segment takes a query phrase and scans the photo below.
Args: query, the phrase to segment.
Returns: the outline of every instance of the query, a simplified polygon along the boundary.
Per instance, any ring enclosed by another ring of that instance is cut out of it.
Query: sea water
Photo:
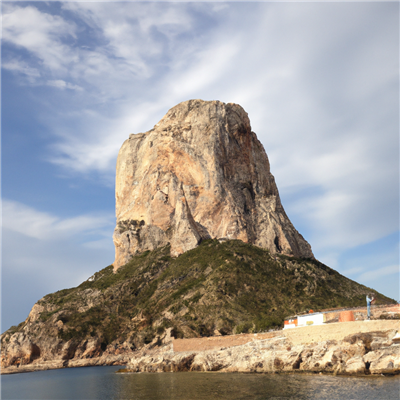
[[[65,399],[82,400],[86,399],[107,400],[127,399],[144,400],[172,399],[177,400],[196,400],[205,399],[209,400],[264,399],[325,399],[400,400],[400,377],[371,377],[351,377],[320,375],[290,374],[258,374],[181,372],[181,373],[135,373],[118,374],[114,372],[122,367],[86,367],[82,368],[71,368],[1,376],[1,395],[2,400],[15,399],[25,400],[36,399]]]

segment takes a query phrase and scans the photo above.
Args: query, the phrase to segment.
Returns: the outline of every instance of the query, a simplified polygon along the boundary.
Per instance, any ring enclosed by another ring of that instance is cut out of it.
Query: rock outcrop
[[[103,337],[95,335],[84,338],[77,332],[70,337],[62,338],[62,333],[69,316],[59,306],[49,303],[43,298],[34,305],[27,319],[17,327],[12,327],[1,335],[1,367],[2,373],[11,373],[71,367],[99,365],[125,365],[132,353],[132,344],[128,340],[124,343],[114,343],[109,346],[105,346]],[[87,289],[81,293],[77,302],[71,307],[78,314],[92,309],[102,299],[101,292]]]
[[[311,247],[292,225],[283,208],[264,148],[251,128],[248,116],[240,105],[215,101],[189,100],[174,106],[151,131],[131,135],[123,144],[118,155],[116,178],[116,209],[117,223],[114,233],[116,258],[113,264],[115,270],[127,263],[134,254],[171,244],[171,255],[176,256],[197,246],[202,239],[212,238],[223,239],[239,239],[277,253],[313,259]]]

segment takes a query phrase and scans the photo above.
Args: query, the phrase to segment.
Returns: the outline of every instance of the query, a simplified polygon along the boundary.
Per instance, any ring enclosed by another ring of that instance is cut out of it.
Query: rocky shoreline
[[[243,344],[230,347],[214,348],[196,350],[191,338],[193,350],[173,351],[179,340],[160,348],[142,352],[131,359],[124,372],[153,372],[206,371],[260,373],[298,372],[340,374],[345,375],[392,375],[400,373],[400,345],[396,336],[399,326],[398,321],[363,321],[299,328],[286,331],[280,331],[267,335],[247,335],[250,340]],[[197,340],[201,348],[201,339]]]
[[[0,374],[9,374],[63,368],[114,365],[126,366],[125,373],[151,372],[210,371],[252,373],[322,373],[348,375],[394,375],[400,373],[400,358],[399,321],[393,320],[366,321],[337,323],[256,334],[250,334],[184,339],[175,339],[166,332],[162,337],[155,338],[153,342],[136,351],[126,351],[121,354],[105,354],[88,358],[81,358],[77,356],[67,360],[61,358],[50,360],[37,359],[25,365],[3,367]]]
[[[1,375],[29,372],[42,371],[55,369],[70,368],[80,367],[103,366],[119,365],[122,366],[126,365],[133,354],[124,354],[126,355],[106,356],[96,357],[88,359],[83,359],[59,360],[61,359],[44,361],[40,360],[29,364],[17,366],[11,366],[1,369]]]

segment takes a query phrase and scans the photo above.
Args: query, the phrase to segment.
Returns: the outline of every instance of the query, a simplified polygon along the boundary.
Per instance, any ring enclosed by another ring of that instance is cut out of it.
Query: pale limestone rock
[[[59,330],[63,329],[64,325],[62,321],[60,320],[59,319],[56,323],[57,329]]]
[[[161,342],[164,344],[170,344],[174,339],[173,334],[172,336],[173,328],[167,328],[164,333],[161,337]]]
[[[2,351],[1,358],[1,367],[3,368],[10,365],[21,365],[28,364],[40,357],[40,350],[38,346],[32,341],[30,337],[26,335],[22,332],[17,332],[10,337],[9,344],[6,352]]]
[[[287,338],[283,336],[260,340],[254,340],[245,344],[227,348],[199,351],[173,352],[170,347],[155,348],[151,351],[139,352],[131,359],[127,366],[128,371],[141,372],[196,371],[247,372],[269,373],[286,372],[319,372],[335,374],[359,375],[372,374],[395,374],[400,372],[399,359],[399,345],[393,344],[388,347],[382,344],[382,348],[375,351],[367,351],[361,339],[374,341],[376,339],[393,336],[391,332],[371,332],[368,338],[364,335],[354,335],[356,342],[330,340],[299,345],[295,345]]]
[[[75,354],[75,352],[79,344],[80,343],[73,339],[71,339],[63,345],[61,353],[61,359],[64,360],[68,360],[73,358]]]
[[[351,374],[364,374],[366,370],[366,367],[362,357],[355,357],[350,359],[346,362],[345,371],[346,373]]]
[[[85,346],[85,350],[83,354],[82,353],[82,358],[88,358],[97,357],[101,355],[102,353],[101,346],[101,342],[99,338],[97,337],[93,337],[92,339],[88,340]]]
[[[82,305],[78,308],[78,312],[83,313],[81,312],[85,312],[96,305],[99,301],[99,299],[102,295],[100,290],[87,288],[80,293],[81,301],[82,299],[81,303]]]
[[[400,332],[396,332],[395,336],[392,338],[392,341],[395,343],[400,343]]]
[[[172,227],[173,233],[170,240],[171,246],[171,256],[177,256],[197,246],[201,239],[201,235],[197,229],[196,224],[192,216],[182,189],[179,194],[175,205],[175,210]]]
[[[76,358],[85,359],[90,358],[97,357],[101,356],[103,352],[101,348],[101,342],[99,338],[95,336],[90,339],[81,341],[68,346],[75,350],[70,352],[70,357],[63,357],[63,359],[78,359]]]
[[[239,105],[214,101],[190,100],[174,106],[149,132],[132,135],[123,144],[118,155],[116,178],[116,208],[117,224],[114,234],[116,257],[113,265],[116,270],[137,253],[171,243],[171,253],[174,257],[196,246],[202,239],[211,238],[239,239],[276,252],[301,257],[313,257],[310,246],[291,224],[282,206],[266,153],[251,128],[247,114]]]
[[[40,315],[44,310],[44,306],[40,304],[36,303],[32,308],[28,316],[28,320],[31,322],[33,322],[37,320],[40,316]]]
[[[173,343],[172,328],[168,328],[161,336],[157,336],[153,341],[135,353],[128,342],[110,344],[104,352],[101,347],[99,338],[95,337],[88,340],[64,342],[47,340],[35,343],[22,331],[10,336],[8,345],[2,352],[2,373],[9,373],[70,367],[125,364],[129,358],[128,370],[139,372],[216,371],[231,372],[277,373],[282,372],[319,372],[335,374],[364,375],[396,374],[400,372],[400,345],[392,341],[397,330],[379,331],[350,335],[341,340],[333,340],[296,344],[283,333],[268,339],[254,339],[246,344],[204,351],[173,352]],[[375,349],[371,350],[372,344]]]
[[[392,346],[377,350],[369,352],[365,355],[364,354],[363,360],[365,363],[369,363],[369,370],[372,374],[391,373],[400,373],[400,345],[394,344]]]

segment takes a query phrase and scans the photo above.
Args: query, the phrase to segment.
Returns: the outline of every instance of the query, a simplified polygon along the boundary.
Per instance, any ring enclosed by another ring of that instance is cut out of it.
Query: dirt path
[[[400,321],[396,320],[372,320],[370,321],[361,321],[334,323],[321,325],[302,327],[272,332],[255,334],[245,334],[225,336],[220,336],[204,338],[178,339],[173,341],[173,348],[175,352],[192,351],[200,351],[242,345],[254,340],[261,340],[278,336],[286,336],[294,345],[318,342],[328,340],[341,340],[345,337],[352,334],[371,332],[375,331],[400,330]]]
[[[198,351],[242,345],[249,342],[253,340],[260,340],[282,335],[282,331],[273,332],[254,334],[244,334],[224,336],[219,336],[199,338],[183,339],[178,339],[173,341],[173,347],[175,352],[190,351]]]

